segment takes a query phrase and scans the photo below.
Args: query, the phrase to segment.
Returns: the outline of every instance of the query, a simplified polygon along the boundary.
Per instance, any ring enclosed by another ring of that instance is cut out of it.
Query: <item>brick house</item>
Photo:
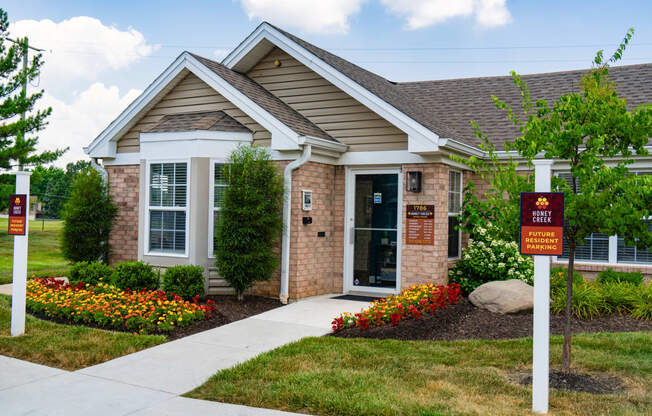
[[[119,212],[111,237],[114,262],[139,259],[163,267],[179,264],[195,264],[205,267],[208,292],[218,293],[226,288],[213,269],[213,229],[219,214],[223,184],[219,170],[233,148],[242,143],[268,147],[286,179],[285,230],[281,246],[282,270],[270,281],[256,286],[253,292],[286,300],[326,293],[341,292],[393,293],[412,284],[427,282],[446,283],[448,268],[459,258],[464,238],[455,228],[461,205],[463,183],[474,181],[482,188],[481,180],[450,158],[450,154],[485,157],[469,121],[476,120],[500,151],[504,142],[519,134],[492,102],[492,93],[517,107],[521,96],[509,77],[494,77],[397,83],[378,76],[267,23],[263,23],[220,63],[184,52],[84,150],[105,167]],[[652,253],[626,246],[617,236],[592,235],[578,251],[577,269],[594,272],[606,267],[652,273]],[[652,64],[616,67],[610,71],[619,91],[632,107],[652,101]],[[578,88],[582,70],[524,76],[533,97],[551,99]],[[638,159],[633,169],[642,174],[652,172],[652,158]],[[417,205],[426,211],[425,219],[409,219]],[[559,161],[552,168],[560,176],[569,168]]]

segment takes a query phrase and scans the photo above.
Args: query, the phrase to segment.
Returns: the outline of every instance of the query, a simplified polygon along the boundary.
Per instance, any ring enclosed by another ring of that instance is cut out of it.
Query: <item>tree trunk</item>
[[[571,328],[572,306],[572,298],[573,280],[575,247],[575,243],[573,240],[569,245],[569,256],[568,269],[565,313],[564,334],[564,338],[562,356],[562,372],[566,373],[570,373],[571,361]]]
[[[245,301],[244,300],[244,293],[242,292],[237,292],[237,300],[241,302]]]

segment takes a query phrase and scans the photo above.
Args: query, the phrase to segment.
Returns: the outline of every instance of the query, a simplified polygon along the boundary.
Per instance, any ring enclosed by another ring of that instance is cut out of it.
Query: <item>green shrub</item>
[[[159,274],[154,271],[153,266],[139,261],[137,262],[126,262],[115,264],[115,270],[111,277],[112,284],[122,289],[126,289],[139,290],[144,289],[155,290],[159,288]]]
[[[162,279],[163,289],[169,293],[175,293],[187,300],[192,299],[195,295],[204,296],[204,281],[203,268],[199,266],[174,266],[166,269]]]
[[[557,293],[561,290],[565,292],[566,290],[568,273],[568,269],[563,267],[557,267],[551,269],[550,274],[550,288],[551,294]],[[575,270],[573,272],[573,284],[582,285],[584,282],[583,276]]]
[[[89,285],[97,285],[100,281],[109,282],[113,271],[111,267],[106,264],[97,262],[77,262],[71,268],[69,274],[69,279],[70,283],[75,284],[82,282]]]
[[[91,168],[87,168],[79,174],[73,183],[71,194],[62,211],[62,217],[64,221],[63,229],[61,234],[62,250],[64,257],[74,262],[85,261],[101,261],[108,264],[110,249],[108,240],[113,221],[117,213],[117,209],[99,172]]]
[[[573,290],[571,302],[571,308],[572,314],[581,319],[592,319],[604,313],[609,313],[608,305],[603,305],[599,290],[592,284],[573,284]],[[553,296],[551,307],[552,311],[557,314],[564,313],[566,306],[566,289],[557,291]]]
[[[260,147],[240,146],[231,153],[223,172],[226,184],[217,229],[216,265],[219,273],[235,290],[241,300],[244,292],[257,281],[269,280],[272,274],[278,270],[278,252],[276,248],[282,229],[283,179],[276,164],[272,161],[269,151]]]
[[[599,272],[598,276],[597,281],[601,283],[610,282],[618,282],[616,283],[625,282],[630,283],[636,285],[640,285],[643,281],[643,276],[642,272],[638,271],[632,272],[621,272],[615,271],[610,268],[606,269],[606,270]]]
[[[463,293],[468,294],[482,284],[490,281],[516,279],[521,280],[529,284],[533,284],[533,260],[529,257],[521,256],[517,242],[509,242],[493,237],[498,234],[498,230],[490,224],[485,228],[478,225],[474,230],[475,239],[469,240],[469,245],[462,253],[461,258],[449,272],[449,281],[459,284]]]
[[[646,320],[652,320],[652,283],[648,283],[647,285],[641,285],[636,287],[631,296],[632,307],[631,312],[631,316],[637,319]]]

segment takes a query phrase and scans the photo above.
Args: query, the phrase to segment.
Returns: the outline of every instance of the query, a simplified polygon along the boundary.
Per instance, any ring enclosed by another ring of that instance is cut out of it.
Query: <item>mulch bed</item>
[[[474,307],[467,299],[463,298],[455,305],[449,306],[444,310],[438,310],[435,315],[424,315],[421,319],[401,321],[396,327],[388,326],[372,327],[363,331],[358,328],[346,328],[331,336],[346,338],[364,338],[410,340],[446,340],[485,339],[490,340],[519,338],[532,336],[533,313],[511,314],[502,315]],[[652,327],[652,321],[639,320],[626,316],[614,314],[601,316],[591,320],[572,319],[572,333],[651,331]],[[563,335],[564,316],[560,315],[550,315],[551,334]]]
[[[620,393],[626,389],[622,381],[616,377],[605,375],[596,374],[592,375],[576,373],[565,373],[557,371],[550,371],[549,376],[549,387],[557,389],[584,392],[594,394],[611,394]],[[515,375],[517,383],[527,386],[532,384],[532,375],[520,374]]]
[[[243,302],[238,301],[235,296],[219,296],[211,295],[199,303],[205,303],[207,299],[214,300],[217,311],[212,313],[210,318],[195,322],[188,326],[175,328],[170,332],[157,334],[166,336],[169,341],[185,337],[200,332],[211,329],[267,311],[282,306],[279,300],[255,296],[246,296]],[[28,308],[27,312],[40,319],[53,322],[70,325],[82,325],[94,328],[123,332],[132,332],[125,329],[112,328],[103,327],[99,325],[77,323],[70,320],[52,318],[40,313],[36,313]]]

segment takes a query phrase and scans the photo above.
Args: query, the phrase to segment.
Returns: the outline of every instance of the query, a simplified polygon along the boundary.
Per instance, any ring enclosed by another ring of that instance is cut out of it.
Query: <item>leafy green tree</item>
[[[34,168],[31,178],[31,194],[38,196],[39,200],[43,205],[43,213],[46,218],[60,218],[62,207],[69,197],[72,189],[72,184],[78,175],[85,169],[91,166],[89,161],[81,160],[73,163],[68,163],[65,170],[54,166],[45,167],[41,166]]]
[[[220,275],[235,289],[239,299],[243,299],[244,292],[253,285],[255,281],[267,281],[278,266],[278,253],[275,247],[282,230],[283,181],[277,167],[272,161],[268,150],[259,147],[241,146],[232,152],[222,172],[229,187],[225,188],[217,229],[216,265]]]
[[[509,120],[519,127],[521,135],[506,145],[506,150],[514,150],[532,166],[531,161],[536,157],[567,161],[570,167],[571,179],[570,184],[553,177],[553,188],[565,193],[565,217],[564,244],[568,247],[569,257],[566,296],[564,341],[561,370],[569,373],[571,365],[571,335],[570,331],[575,249],[592,233],[617,234],[630,244],[643,248],[652,247],[652,235],[642,220],[652,214],[652,176],[632,175],[628,168],[634,160],[634,156],[648,156],[646,146],[652,136],[652,105],[648,103],[629,111],[625,99],[619,98],[614,84],[609,78],[609,65],[620,60],[633,34],[631,28],[621,44],[608,60],[604,59],[603,50],[597,53],[591,70],[583,76],[580,91],[565,94],[550,104],[545,100],[533,101],[524,80],[512,71],[512,77],[522,96],[521,111],[516,111],[496,97],[492,97],[498,107],[507,111]],[[518,205],[517,194],[509,194],[510,211]],[[508,181],[515,181],[516,171],[509,169]]]
[[[43,129],[47,124],[46,118],[51,114],[52,109],[35,110],[36,103],[43,96],[43,90],[28,96],[23,89],[24,80],[31,81],[38,77],[43,63],[41,54],[36,54],[24,69],[22,65],[23,56],[27,49],[27,38],[19,39],[14,43],[6,39],[9,35],[8,31],[9,23],[7,13],[0,8],[0,169],[8,169],[16,165],[20,166],[37,165],[54,161],[68,149],[35,153],[39,138],[33,134]],[[20,116],[25,113],[24,119]]]
[[[92,168],[87,168],[78,175],[73,184],[70,197],[63,207],[62,215],[64,222],[62,233],[62,250],[65,257],[73,262],[86,261],[90,262],[97,261],[108,263],[110,251],[108,239],[114,219],[117,213],[117,209],[99,172]]]

